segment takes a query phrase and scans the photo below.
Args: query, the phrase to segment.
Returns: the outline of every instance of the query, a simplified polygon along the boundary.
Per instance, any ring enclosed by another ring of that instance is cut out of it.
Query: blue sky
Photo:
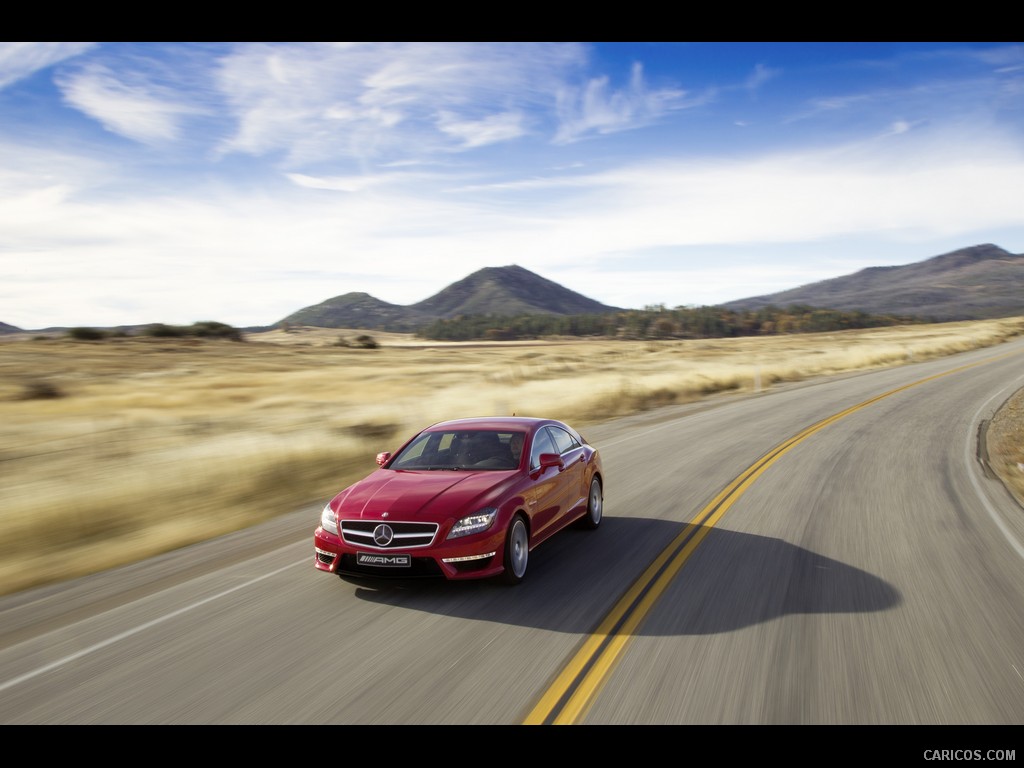
[[[215,320],[241,327],[272,324],[296,310],[354,290],[397,304],[415,304],[482,267],[517,264],[605,304],[624,307],[709,305],[782,290],[875,266],[908,264],[981,242],[1024,253],[1024,45],[1015,43],[101,43],[4,42],[0,55],[0,321],[26,329]]]

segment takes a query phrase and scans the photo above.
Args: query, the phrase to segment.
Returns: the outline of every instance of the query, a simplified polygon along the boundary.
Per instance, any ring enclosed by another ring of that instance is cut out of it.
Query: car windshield
[[[388,465],[389,470],[511,470],[519,466],[525,434],[519,431],[485,430],[426,431],[419,435],[394,457]]]

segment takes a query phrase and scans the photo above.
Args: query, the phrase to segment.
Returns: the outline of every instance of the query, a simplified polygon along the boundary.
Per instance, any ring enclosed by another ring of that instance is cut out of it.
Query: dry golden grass
[[[996,320],[779,337],[683,341],[556,340],[492,344],[428,343],[407,335],[370,332],[381,345],[377,350],[338,346],[339,337],[351,340],[363,332],[311,329],[251,335],[246,343],[191,339],[117,338],[97,342],[6,337],[0,345],[0,591],[7,593],[116,566],[251,525],[322,500],[374,467],[373,456],[430,422],[469,415],[515,414],[559,417],[580,427],[662,405],[687,402],[722,392],[743,392],[822,375],[896,365],[990,345],[1024,333],[1024,317]]]

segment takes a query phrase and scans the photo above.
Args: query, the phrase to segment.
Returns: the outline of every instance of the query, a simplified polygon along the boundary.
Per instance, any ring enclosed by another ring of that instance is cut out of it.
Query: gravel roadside
[[[986,442],[989,463],[990,467],[1020,504],[1024,513],[1024,388],[1011,396],[995,413],[988,427]]]

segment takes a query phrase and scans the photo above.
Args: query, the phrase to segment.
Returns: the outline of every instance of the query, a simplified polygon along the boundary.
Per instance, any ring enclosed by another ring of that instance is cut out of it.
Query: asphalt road
[[[669,408],[583,430],[602,451],[607,477],[605,520],[598,531],[568,530],[533,552],[526,582],[515,588],[488,582],[352,583],[314,570],[312,541],[319,505],[255,528],[126,568],[0,598],[0,724],[295,724],[512,725],[524,723],[765,725],[794,724],[1010,725],[1024,723],[1024,512],[978,458],[984,422],[1024,381],[1024,339],[944,359]]]

